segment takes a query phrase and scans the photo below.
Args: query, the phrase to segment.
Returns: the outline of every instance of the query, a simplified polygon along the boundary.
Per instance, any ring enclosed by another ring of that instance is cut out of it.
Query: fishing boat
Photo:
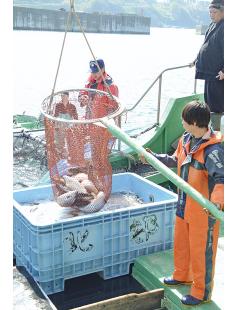
[[[152,124],[147,128],[140,127],[134,130],[135,134],[129,133],[132,139],[133,137],[146,148],[150,148],[153,152],[160,153],[168,153],[173,152],[177,145],[177,142],[183,133],[183,127],[179,121],[182,110],[186,103],[195,99],[203,100],[203,94],[196,93],[197,86],[196,79],[193,84],[193,93],[188,96],[177,98],[171,98],[167,104],[163,113],[159,115],[162,108],[162,81],[164,80],[166,72],[173,71],[173,72],[189,68],[189,64],[167,68],[160,72],[151,84],[133,106],[129,109],[125,109],[124,113],[132,115],[138,109],[146,95],[158,84],[158,95],[156,111],[156,123]],[[30,156],[38,158],[40,157],[45,166],[41,169],[44,171],[46,162],[44,131],[43,113],[38,117],[23,114],[14,116],[13,136],[14,138],[14,153],[20,153],[21,146],[25,145],[25,141],[30,141],[35,148],[37,154],[34,156],[34,151],[30,150]],[[155,170],[151,168],[147,171],[147,167],[142,167],[138,162],[137,152],[128,147],[122,148],[119,138],[109,157],[114,173],[122,171],[134,171],[159,184],[168,180],[158,172],[153,173]],[[45,173],[35,184],[45,184],[50,182],[50,178],[49,173]],[[175,129],[173,132],[173,124],[175,124]],[[40,148],[42,153],[37,152]]]
[[[180,300],[181,295],[185,294],[187,289],[185,286],[180,289],[170,289],[163,285],[162,281],[164,276],[170,275],[173,267],[173,251],[170,249],[148,255],[137,257],[132,265],[129,275],[107,280],[98,279],[96,273],[85,275],[67,280],[67,284],[64,292],[47,295],[37,282],[33,279],[32,275],[28,274],[24,267],[20,267],[14,268],[14,279],[15,285],[19,287],[30,295],[30,302],[32,302],[32,310],[35,301],[54,309],[60,309],[60,298],[65,299],[61,305],[69,304],[73,305],[69,310],[82,305],[88,307],[80,309],[102,309],[102,307],[107,307],[107,309],[120,309],[126,307],[125,309],[133,309],[134,305],[141,305],[141,309],[183,309]],[[203,97],[202,93],[170,100],[160,120],[157,113],[157,123],[155,127],[150,130],[151,136],[143,145],[144,148],[148,147],[158,153],[172,153],[176,146],[176,142],[183,132],[183,129],[179,121],[183,107],[188,102],[194,99]],[[161,173],[158,168],[150,165],[144,167],[138,160],[138,150],[133,147],[131,140],[135,140],[124,133],[128,141],[121,140],[128,143],[129,148],[124,151],[117,149],[112,152],[109,157],[113,170],[113,174],[130,171],[143,177],[144,179],[174,191],[176,190],[176,184],[170,181],[168,175]],[[212,303],[198,306],[199,309],[222,309],[223,301],[221,300],[219,290],[221,290],[223,285],[222,275],[223,247],[223,227],[222,229],[217,258],[217,262],[215,282],[215,286]],[[35,186],[48,186],[50,178],[47,172],[38,182]],[[93,295],[101,284],[103,288],[101,294],[97,299]],[[111,291],[104,282],[108,281],[113,286],[118,285],[118,288]],[[155,272],[155,264],[163,267],[160,272]],[[68,296],[79,293],[80,300],[72,297],[71,300]],[[74,289],[73,285],[78,286],[82,292],[79,292]],[[121,288],[128,280],[128,284],[123,291]],[[90,286],[91,281],[97,283],[97,285]],[[156,80],[157,81],[162,77],[163,71]],[[109,297],[120,295],[122,296],[109,299]],[[176,126],[173,132],[173,122]],[[96,302],[91,305],[91,301]],[[18,298],[16,295],[16,302]]]
[[[111,213],[87,215],[81,224],[79,216],[72,219],[80,226],[84,228],[89,227],[94,239],[84,249],[82,244],[88,235],[88,230],[83,236],[81,231],[77,241],[70,236],[61,235],[62,231],[72,227],[70,220],[60,223],[60,227],[49,224],[41,228],[36,225],[28,225],[27,216],[20,212],[22,197],[28,197],[44,195],[45,191],[50,195],[50,177],[48,171],[33,187],[14,190],[14,240],[15,244],[14,251],[14,301],[15,307],[27,304],[30,309],[97,309],[140,309],[144,310],[185,309],[180,300],[188,291],[188,286],[169,288],[163,284],[163,278],[171,275],[173,268],[173,221],[175,193],[177,187],[182,189],[218,218],[222,220],[221,231],[221,236],[218,247],[216,268],[215,285],[211,303],[198,305],[197,309],[216,310],[224,308],[224,301],[221,293],[223,285],[223,217],[222,212],[214,210],[212,204],[206,199],[200,196],[188,185],[180,181],[174,170],[163,168],[158,161],[150,157],[144,148],[148,148],[157,153],[172,153],[176,147],[178,139],[184,133],[180,122],[181,112],[186,103],[195,99],[203,99],[203,94],[197,94],[195,84],[193,93],[185,97],[170,99],[161,118],[160,116],[161,96],[161,84],[164,72],[171,70],[179,70],[190,66],[186,65],[173,68],[168,68],[161,72],[136,104],[126,112],[131,113],[155,84],[159,82],[159,91],[157,111],[157,122],[145,130],[141,128],[135,138],[128,135],[121,128],[116,126],[105,119],[102,120],[103,125],[118,139],[117,148],[112,151],[109,158],[113,171],[113,186],[129,190],[129,185],[142,188],[142,195],[148,198],[140,213],[134,208],[129,209],[129,216],[124,209]],[[44,123],[36,118],[26,115],[16,115],[15,119],[16,131],[12,132],[16,139],[26,139],[34,141],[36,133],[44,133]],[[77,253],[76,263],[71,264],[71,258],[78,249],[88,255],[83,262]],[[94,246],[95,242],[100,243],[99,256],[91,256],[90,251]],[[165,197],[163,204],[158,202],[155,206],[157,191],[158,195],[169,195],[170,206]],[[138,154],[143,154],[150,165],[142,165],[139,160]],[[158,229],[162,240],[158,246],[153,238]],[[154,210],[161,213],[162,221],[158,222],[153,215]],[[112,245],[112,256],[107,254],[105,244]],[[149,219],[143,227],[140,218],[145,214]],[[59,246],[63,237],[69,243]],[[127,145],[124,151],[121,147],[121,141]],[[108,237],[103,231],[106,227],[110,227],[107,231]],[[53,269],[48,268],[49,264],[53,264]],[[133,248],[130,244],[131,240],[135,244]],[[64,249],[70,250],[70,256]],[[127,240],[123,243],[123,237]]]
[[[43,119],[42,121],[41,117],[31,116],[33,115],[27,115],[23,113],[24,114],[17,114],[13,116],[13,133],[15,132],[28,131],[32,132],[35,130],[44,130]]]

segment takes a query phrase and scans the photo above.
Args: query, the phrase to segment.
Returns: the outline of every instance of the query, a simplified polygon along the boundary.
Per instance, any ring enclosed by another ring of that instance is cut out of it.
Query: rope
[[[50,98],[49,108],[51,108],[51,106],[55,89],[60,66],[63,52],[66,38],[67,33],[69,28],[69,24],[71,20],[72,10],[70,10],[70,12],[68,13],[66,26],[63,40],[62,46],[58,63],[56,74],[54,81],[54,82]],[[71,8],[72,8],[72,2],[71,4]],[[73,0],[69,0],[71,1]]]
[[[41,143],[44,145],[46,144],[44,139],[38,136],[33,137],[30,133],[26,133],[23,129],[17,136],[14,137],[19,138],[24,138],[24,140],[30,140]]]
[[[111,97],[113,101],[114,99],[114,98],[110,90],[110,88],[107,84],[105,80],[104,76],[98,64],[97,60],[89,42],[87,38],[81,23],[79,15],[75,12],[74,1],[75,0],[71,0],[69,1],[73,2],[73,6],[71,6],[71,9],[74,14],[77,18],[78,24],[81,31],[89,49],[94,60],[97,66],[102,78],[103,82],[105,86],[108,91],[108,92]]]
[[[108,92],[112,99],[113,100],[115,100],[114,97],[111,92],[110,89],[109,85],[107,85],[103,74],[99,66],[97,61],[90,44],[89,43],[84,31],[82,25],[80,21],[79,15],[75,12],[74,0],[69,0],[70,2],[70,10],[68,14],[66,27],[61,50],[57,68],[56,74],[50,98],[49,105],[49,109],[51,109],[51,106],[55,89],[60,66],[63,52],[65,43],[66,37],[69,27],[69,23],[71,23],[72,19],[72,14],[74,14],[77,18],[78,24],[81,31],[83,35],[89,49],[101,75],[103,82]]]
[[[158,124],[156,123],[154,124],[150,127],[144,130],[137,134],[130,136],[132,138],[136,138],[145,133],[156,127]]]

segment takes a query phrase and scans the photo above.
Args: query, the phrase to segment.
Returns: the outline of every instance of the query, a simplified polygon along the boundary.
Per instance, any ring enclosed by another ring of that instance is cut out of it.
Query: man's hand
[[[144,155],[140,154],[142,155],[139,155],[140,161],[144,164],[148,164],[148,163],[145,158]],[[152,151],[148,148],[145,149],[145,150],[150,153],[152,153]]]
[[[219,71],[217,76],[215,77],[219,80],[223,80],[224,78],[224,72],[220,71]]]
[[[190,69],[191,68],[195,66],[195,61],[194,61],[190,63],[189,64]]]
[[[208,216],[215,218],[214,215],[211,214],[208,210],[209,209],[204,208],[203,209]],[[216,206],[218,210],[221,210],[221,205],[219,203],[215,203],[215,207]]]

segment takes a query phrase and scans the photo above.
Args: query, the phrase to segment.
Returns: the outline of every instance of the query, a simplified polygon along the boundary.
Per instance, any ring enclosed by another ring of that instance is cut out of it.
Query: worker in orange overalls
[[[210,301],[213,287],[213,283],[217,245],[219,233],[219,220],[216,220],[208,211],[203,209],[195,200],[179,189],[176,216],[174,240],[174,269],[173,276],[164,279],[164,283],[170,286],[192,284],[190,295],[183,296],[181,300],[183,304],[193,306],[205,302]],[[186,131],[183,135],[174,154],[170,156],[166,154],[155,154],[149,150],[154,156],[168,166],[173,167],[177,165],[178,171],[178,175],[213,203],[221,210],[223,210],[224,202],[224,154],[222,142],[223,138],[220,132],[215,132],[208,126],[210,119],[210,111],[208,106],[204,103],[196,101],[192,101],[185,106],[182,113],[182,120],[183,126]]]

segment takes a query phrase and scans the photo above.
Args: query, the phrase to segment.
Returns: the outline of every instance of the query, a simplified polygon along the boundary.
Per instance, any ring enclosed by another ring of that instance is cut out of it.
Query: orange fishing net
[[[62,207],[74,207],[88,213],[98,211],[109,197],[111,191],[112,179],[112,168],[109,162],[108,157],[115,142],[115,138],[109,132],[98,120],[106,116],[114,119],[117,124],[121,112],[121,108],[117,98],[101,91],[90,89],[85,89],[81,90],[72,90],[55,93],[53,97],[49,96],[43,102],[42,107],[42,111],[45,117],[45,131],[46,147],[48,162],[48,166],[55,198]]]

